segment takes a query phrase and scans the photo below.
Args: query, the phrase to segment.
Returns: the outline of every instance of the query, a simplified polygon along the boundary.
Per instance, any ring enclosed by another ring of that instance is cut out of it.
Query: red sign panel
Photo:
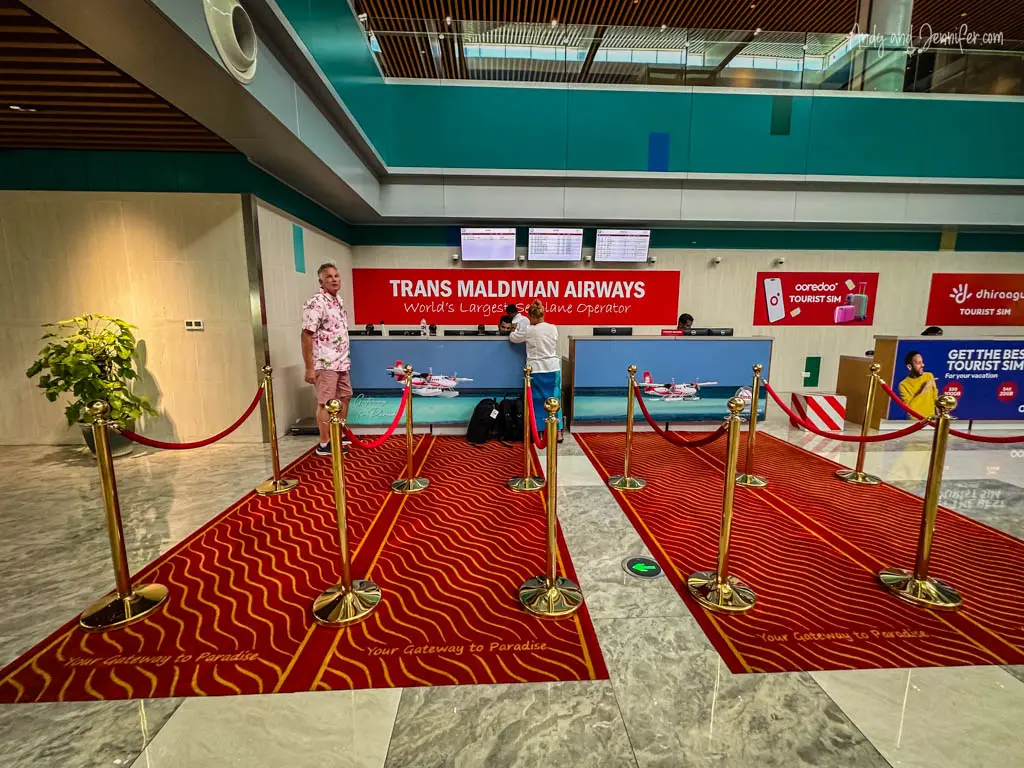
[[[961,326],[975,325],[986,326],[1024,326],[1024,274],[962,273],[934,273],[932,277],[926,323],[930,325]]]
[[[753,325],[801,325],[805,326],[840,325],[868,326],[872,325],[879,273],[833,272],[758,272],[756,281]]]
[[[631,326],[675,324],[679,292],[679,271],[653,270],[434,269],[385,269],[355,268],[353,272],[355,324],[378,323],[401,325],[418,324],[422,318],[433,324],[496,326],[507,305],[514,302],[522,311],[537,297],[545,304],[547,319],[556,324]]]

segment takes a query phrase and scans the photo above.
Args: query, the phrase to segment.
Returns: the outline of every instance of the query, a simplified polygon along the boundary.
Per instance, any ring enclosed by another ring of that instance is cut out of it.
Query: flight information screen
[[[650,230],[604,230],[597,230],[594,258],[596,262],[643,262],[647,260],[650,240]]]
[[[582,261],[583,228],[530,228],[529,237],[528,260],[533,261]]]
[[[514,228],[461,228],[462,261],[515,261],[516,232]]]

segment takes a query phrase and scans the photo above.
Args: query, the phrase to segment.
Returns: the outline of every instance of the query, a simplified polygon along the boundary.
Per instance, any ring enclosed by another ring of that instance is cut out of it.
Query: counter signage
[[[753,324],[757,325],[844,326],[868,326],[872,325],[879,273],[829,272],[773,272],[757,272]]]
[[[536,297],[544,301],[548,320],[556,324],[633,326],[675,324],[679,292],[679,272],[666,270],[422,269],[389,269],[353,268],[354,324],[379,323],[402,325],[418,324],[422,317],[435,324],[496,326],[507,304],[514,303],[523,311]]]
[[[926,321],[927,325],[950,326],[1024,326],[1024,274],[964,273],[934,273],[932,277]]]
[[[1024,420],[1024,340],[954,340],[921,338],[900,340],[897,345],[895,370],[892,387],[898,391],[898,386],[909,374],[903,359],[912,351],[920,352],[926,369],[935,376],[937,393],[953,395],[959,401],[953,415],[960,420]],[[888,419],[907,419],[906,414],[894,403],[889,404]]]

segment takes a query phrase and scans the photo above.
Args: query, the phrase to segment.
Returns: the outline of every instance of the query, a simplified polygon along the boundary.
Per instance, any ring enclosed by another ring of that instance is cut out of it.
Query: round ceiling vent
[[[240,82],[247,83],[253,78],[257,64],[258,42],[254,27],[248,14],[238,0],[201,0],[204,6],[206,20],[214,43],[228,71]]]

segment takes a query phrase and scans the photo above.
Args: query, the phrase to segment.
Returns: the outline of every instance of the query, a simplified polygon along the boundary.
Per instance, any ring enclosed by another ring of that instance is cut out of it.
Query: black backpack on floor
[[[476,405],[469,422],[466,437],[467,441],[474,444],[485,444],[489,438],[495,437],[499,418],[501,414],[498,404],[494,399],[485,398]]]
[[[501,434],[500,439],[506,442],[521,442],[523,437],[524,423],[524,406],[522,396],[510,398],[506,396],[499,405],[499,418]]]

